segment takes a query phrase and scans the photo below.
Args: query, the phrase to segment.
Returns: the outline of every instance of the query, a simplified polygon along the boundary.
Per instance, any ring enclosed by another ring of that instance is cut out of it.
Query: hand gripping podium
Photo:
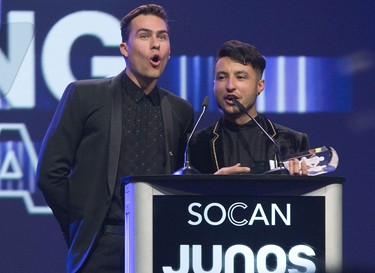
[[[168,176],[132,176],[121,179],[124,187],[125,227],[125,273],[203,273],[298,272],[340,272],[342,265],[342,189],[343,177],[307,177],[283,175],[204,175]]]

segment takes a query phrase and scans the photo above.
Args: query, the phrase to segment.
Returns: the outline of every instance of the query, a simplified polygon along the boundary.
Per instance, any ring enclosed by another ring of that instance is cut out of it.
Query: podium
[[[184,176],[160,175],[155,176],[131,176],[123,178],[125,218],[125,273],[161,273],[246,272],[340,272],[342,267],[342,184],[344,179],[339,177],[309,177],[282,175],[188,175]]]

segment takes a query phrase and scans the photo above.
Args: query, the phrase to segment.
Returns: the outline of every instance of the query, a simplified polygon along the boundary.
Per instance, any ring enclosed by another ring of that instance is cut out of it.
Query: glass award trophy
[[[339,160],[337,153],[332,147],[322,146],[322,147],[311,149],[301,153],[293,155],[282,161],[285,168],[289,170],[289,160],[297,158],[301,167],[302,160],[306,162],[308,170],[308,176],[314,176],[334,171],[337,168]]]

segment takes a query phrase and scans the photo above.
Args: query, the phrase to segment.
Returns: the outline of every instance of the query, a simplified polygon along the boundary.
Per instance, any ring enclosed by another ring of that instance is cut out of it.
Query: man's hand
[[[241,167],[241,165],[242,164],[238,163],[232,166],[222,168],[213,174],[242,174],[251,172],[249,167]]]
[[[301,162],[301,164],[298,159],[291,159],[289,162],[289,171],[291,175],[303,175],[307,176],[308,174],[308,168],[306,163],[303,159]]]

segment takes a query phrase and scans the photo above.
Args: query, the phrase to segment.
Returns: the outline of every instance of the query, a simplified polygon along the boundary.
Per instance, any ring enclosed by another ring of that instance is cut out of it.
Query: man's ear
[[[259,80],[258,85],[258,90],[257,95],[260,95],[263,91],[265,86],[265,82],[264,79],[260,79],[262,80]]]
[[[128,46],[126,42],[122,42],[120,45],[120,51],[123,56],[128,57]]]

